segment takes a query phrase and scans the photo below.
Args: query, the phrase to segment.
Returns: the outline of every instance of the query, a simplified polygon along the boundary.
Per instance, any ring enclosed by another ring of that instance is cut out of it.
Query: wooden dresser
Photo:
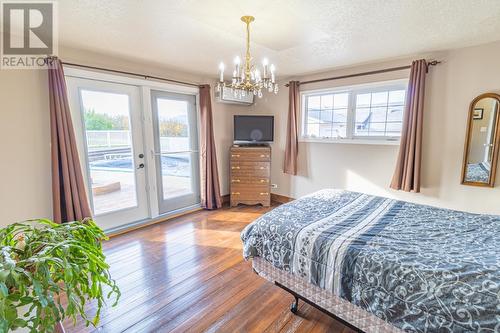
[[[261,204],[266,207],[270,206],[271,198],[270,192],[271,184],[270,180],[271,170],[271,148],[262,146],[252,147],[254,146],[232,146],[230,152],[230,202],[231,206],[236,206],[240,203],[250,205]]]

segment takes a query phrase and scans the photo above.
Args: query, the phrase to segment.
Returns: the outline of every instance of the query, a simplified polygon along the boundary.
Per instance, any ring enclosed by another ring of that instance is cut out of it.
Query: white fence
[[[91,131],[86,131],[87,143],[88,148],[108,148],[127,147],[131,147],[131,138],[129,130],[89,130]],[[189,150],[189,137],[160,137],[161,152],[172,151],[184,151]]]
[[[90,148],[95,148],[118,147],[125,147],[131,145],[130,130],[107,130],[103,131],[97,130],[92,130],[90,131],[86,131],[87,141],[87,146]]]

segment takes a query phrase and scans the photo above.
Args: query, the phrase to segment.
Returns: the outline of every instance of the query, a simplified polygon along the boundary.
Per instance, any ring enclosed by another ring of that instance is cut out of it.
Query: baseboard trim
[[[272,193],[271,194],[271,202],[274,202],[282,204],[290,202],[296,199],[289,197],[283,195]],[[230,195],[228,194],[225,195],[221,196],[223,205],[224,204],[228,204],[230,201]]]
[[[290,197],[278,194],[272,193],[271,194],[271,201],[272,201],[283,204],[286,203],[290,202],[296,199]]]
[[[197,207],[187,207],[187,209],[183,209],[179,210],[167,215],[157,217],[157,218],[140,221],[126,226],[115,228],[110,229],[105,231],[108,237],[114,237],[126,233],[155,224],[160,223],[182,216],[202,210],[198,205]],[[294,200],[293,198],[273,193],[271,193],[271,201],[282,204],[287,203]],[[221,196],[222,202],[224,204],[228,204],[230,201],[230,194],[225,195]]]
[[[131,224],[116,228],[105,230],[106,235],[110,238],[142,228],[159,223],[165,222],[172,219],[203,210],[203,208],[198,205],[189,207],[175,211],[169,214],[162,215],[155,218],[139,221]]]

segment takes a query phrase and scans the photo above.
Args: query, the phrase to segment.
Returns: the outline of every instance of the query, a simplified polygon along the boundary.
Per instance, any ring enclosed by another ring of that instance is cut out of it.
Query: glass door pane
[[[157,167],[157,173],[159,204],[160,213],[166,213],[178,209],[194,205],[200,202],[199,193],[199,161],[198,144],[197,121],[195,103],[195,96],[157,91],[152,91],[152,99],[155,141],[155,152]]]
[[[129,98],[128,94],[121,94],[81,89],[80,93],[82,105],[88,158],[94,215],[96,216],[114,211],[137,206],[136,186],[134,169],[130,119]]]
[[[136,86],[71,77],[67,77],[67,81],[70,105],[82,165],[86,178],[86,184],[94,218],[105,230],[111,230],[149,217],[149,210],[146,187],[146,167],[143,150],[140,89]]]

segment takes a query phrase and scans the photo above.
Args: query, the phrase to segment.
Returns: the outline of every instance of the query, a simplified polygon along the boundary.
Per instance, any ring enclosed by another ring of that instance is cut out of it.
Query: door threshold
[[[130,223],[125,225],[104,230],[106,235],[109,237],[112,237],[128,232],[141,228],[154,224],[162,222],[184,215],[198,211],[203,210],[200,204],[193,205],[175,210],[168,213],[162,214],[154,218],[149,218]]]

